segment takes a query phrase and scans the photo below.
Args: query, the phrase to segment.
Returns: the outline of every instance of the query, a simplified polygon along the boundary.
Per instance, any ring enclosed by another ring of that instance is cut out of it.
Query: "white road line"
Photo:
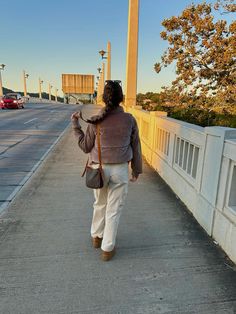
[[[23,124],[27,124],[33,121],[38,119],[39,118],[34,118],[30,120],[29,120]]]

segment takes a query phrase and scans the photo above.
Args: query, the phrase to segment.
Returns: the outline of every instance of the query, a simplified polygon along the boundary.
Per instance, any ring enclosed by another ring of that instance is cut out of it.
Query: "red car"
[[[6,94],[0,101],[0,108],[5,109],[17,109],[24,108],[24,101],[21,95],[17,93],[8,93],[10,94]]]

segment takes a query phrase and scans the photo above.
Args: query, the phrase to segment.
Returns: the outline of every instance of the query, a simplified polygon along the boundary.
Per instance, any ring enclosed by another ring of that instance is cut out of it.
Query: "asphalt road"
[[[17,110],[0,110],[0,213],[5,209],[17,193],[36,169],[46,156],[49,151],[58,140],[70,122],[70,114],[75,111],[78,105],[58,104],[26,104],[25,109]]]

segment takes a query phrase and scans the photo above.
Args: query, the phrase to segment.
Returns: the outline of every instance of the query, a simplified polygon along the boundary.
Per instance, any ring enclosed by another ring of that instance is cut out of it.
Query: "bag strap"
[[[102,168],[101,152],[100,136],[100,124],[98,124],[96,125],[97,131],[97,139],[98,151],[99,167]]]
[[[99,168],[102,169],[101,151],[100,136],[100,125],[98,124],[96,125],[97,133],[97,138],[98,154],[99,164]],[[85,175],[86,169],[88,165],[89,161],[89,157],[88,160],[87,160],[85,168],[81,176],[82,178]]]
[[[81,176],[82,177],[85,175],[86,169],[88,165],[89,161],[89,157],[88,159],[85,166],[84,170]]]

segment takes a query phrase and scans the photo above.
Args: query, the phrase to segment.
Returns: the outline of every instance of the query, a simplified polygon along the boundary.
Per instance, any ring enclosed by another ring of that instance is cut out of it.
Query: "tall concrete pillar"
[[[138,51],[138,41],[139,7],[139,0],[129,0],[129,5],[128,26],[128,30],[127,49],[126,72],[126,81],[125,104],[126,107],[131,106],[136,106],[137,82],[137,73]]]
[[[111,44],[109,41],[107,44],[107,78],[105,79],[110,80],[111,80]]]

